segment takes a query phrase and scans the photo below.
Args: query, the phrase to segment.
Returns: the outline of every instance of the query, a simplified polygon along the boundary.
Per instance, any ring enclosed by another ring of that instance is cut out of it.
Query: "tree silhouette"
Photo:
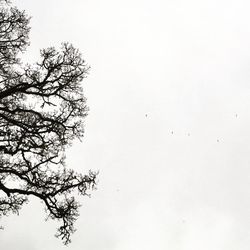
[[[60,52],[52,47],[41,50],[41,57],[39,62],[33,66],[29,65],[25,66],[21,63],[19,56],[28,45],[29,25],[29,18],[25,12],[19,10],[6,1],[0,0],[0,137],[0,188],[1,192],[0,201],[0,217],[13,213],[17,213],[23,204],[27,202],[30,195],[42,200],[45,205],[47,218],[58,220],[63,223],[58,229],[56,236],[61,238],[65,244],[69,243],[71,234],[75,231],[73,224],[78,216],[79,203],[75,199],[75,194],[88,195],[87,190],[95,187],[96,173],[91,171],[86,175],[78,174],[72,170],[65,167],[65,148],[71,145],[73,139],[82,137],[84,132],[83,122],[88,110],[81,86],[81,82],[86,76],[89,69],[78,50],[68,43],[63,43]]]

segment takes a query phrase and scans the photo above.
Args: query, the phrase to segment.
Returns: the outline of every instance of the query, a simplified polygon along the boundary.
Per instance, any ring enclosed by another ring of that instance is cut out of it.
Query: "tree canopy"
[[[29,44],[29,18],[24,11],[19,10],[6,1],[0,0],[0,191],[0,217],[13,213],[18,213],[23,204],[28,201],[28,197],[33,196],[41,200],[45,204],[47,218],[61,221],[56,236],[61,238],[65,244],[70,243],[70,237],[74,230],[74,223],[79,214],[79,204],[75,198],[77,193],[81,195],[87,195],[88,190],[94,188],[97,173],[90,171],[85,175],[77,173],[73,170],[65,167],[65,150],[75,138],[81,138],[84,133],[83,121],[87,114],[88,110],[81,83],[86,76],[89,69],[78,50],[68,43],[63,43],[61,49],[57,50],[53,47],[41,50],[41,59],[34,65],[23,65],[20,57]]]

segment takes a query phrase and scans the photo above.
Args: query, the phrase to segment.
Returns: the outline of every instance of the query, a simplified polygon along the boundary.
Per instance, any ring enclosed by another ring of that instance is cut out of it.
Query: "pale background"
[[[20,216],[10,216],[2,221],[6,229],[0,232],[1,250],[56,250],[60,249],[81,250],[233,250],[248,250],[250,243],[250,30],[249,1],[237,0],[211,0],[207,1],[193,0],[104,0],[45,0],[41,1],[15,0],[14,3],[31,15],[31,44],[24,59],[34,62],[38,59],[39,49],[50,46],[59,47],[61,42],[68,41],[80,49],[87,62],[92,68],[89,76],[83,83],[90,111],[86,121],[86,133],[82,143],[76,142],[68,154],[68,166],[84,173],[90,169],[100,170],[98,189],[92,193],[92,198],[83,198],[80,218],[76,224],[78,230],[72,237],[73,243],[67,248],[53,236],[57,225],[52,222],[44,222],[45,215],[41,204],[34,199],[22,210]]]

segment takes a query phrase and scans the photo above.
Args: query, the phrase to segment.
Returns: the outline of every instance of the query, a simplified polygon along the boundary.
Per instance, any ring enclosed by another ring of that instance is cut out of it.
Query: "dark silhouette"
[[[76,194],[87,195],[87,190],[95,187],[96,173],[90,171],[87,175],[77,174],[73,170],[65,168],[65,148],[69,146],[73,139],[82,137],[84,132],[83,125],[83,120],[87,114],[88,109],[82,91],[81,82],[86,76],[89,68],[85,63],[78,50],[68,43],[64,43],[59,52],[53,47],[41,50],[41,60],[34,66],[23,66],[18,55],[24,51],[28,44],[29,24],[29,18],[25,13],[12,6],[4,0],[0,0],[0,191],[0,217],[12,213],[17,213],[23,204],[27,202],[29,196],[33,196],[43,201],[48,218],[58,220],[63,223],[58,229],[56,236],[61,238],[65,244],[69,243],[71,234],[75,231],[73,224],[78,216],[79,203],[75,199]]]

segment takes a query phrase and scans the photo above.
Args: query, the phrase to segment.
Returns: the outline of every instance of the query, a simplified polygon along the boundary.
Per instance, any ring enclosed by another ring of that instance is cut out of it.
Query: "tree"
[[[56,236],[61,238],[65,244],[70,243],[70,237],[74,230],[74,223],[78,215],[79,204],[75,198],[76,192],[81,195],[88,195],[87,191],[95,186],[97,173],[91,171],[85,176],[65,167],[65,150],[75,138],[81,138],[84,132],[83,121],[88,111],[80,82],[87,76],[89,68],[85,63],[79,51],[70,44],[64,43],[59,51],[52,47],[41,50],[41,59],[36,65],[22,65],[19,55],[29,44],[28,40],[29,30],[29,18],[24,11],[20,11],[4,0],[0,0],[0,136],[0,217],[13,213],[17,213],[30,196],[34,196],[43,202],[46,208],[47,218],[61,221],[62,225],[58,229]]]

